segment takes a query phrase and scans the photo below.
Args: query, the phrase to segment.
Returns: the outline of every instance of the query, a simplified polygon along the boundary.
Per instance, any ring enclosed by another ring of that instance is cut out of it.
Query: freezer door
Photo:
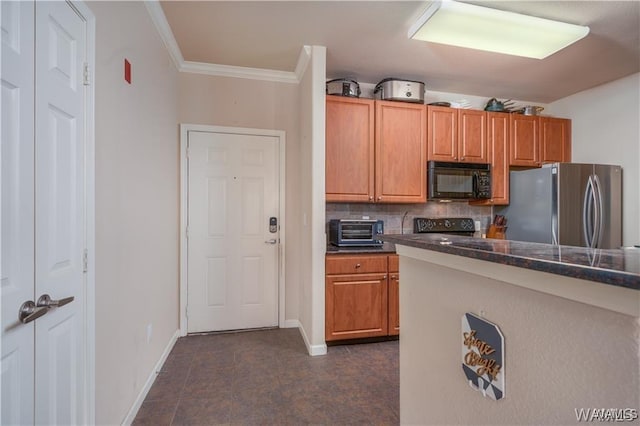
[[[554,215],[554,222],[558,224],[555,230],[556,238],[555,244],[574,246],[588,246],[586,236],[591,238],[592,228],[585,221],[589,222],[589,216],[594,207],[593,196],[588,180],[593,173],[593,164],[565,163],[559,163],[554,165],[557,184],[557,193],[555,198]]]
[[[596,235],[595,237],[596,243],[595,247],[604,249],[619,248],[622,246],[622,171],[620,166],[600,165],[594,165],[593,179],[595,184],[595,195],[597,212]]]

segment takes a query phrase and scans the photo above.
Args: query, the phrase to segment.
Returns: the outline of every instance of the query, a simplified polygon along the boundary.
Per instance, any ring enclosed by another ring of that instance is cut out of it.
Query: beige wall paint
[[[638,318],[508,284],[504,282],[407,257],[401,256],[402,285],[400,289],[402,336],[400,340],[400,424],[442,425],[497,424],[563,425],[576,424],[575,408],[637,408],[640,399],[639,352],[640,323]],[[480,314],[500,327],[505,343],[505,399],[496,402],[469,388],[461,366],[462,341],[461,317],[466,312]],[[541,280],[549,280],[549,274],[539,273]],[[476,260],[456,257],[459,262]]]
[[[120,424],[125,418],[178,327],[178,165],[177,72],[142,2],[88,2],[96,18],[96,67],[95,71],[96,157],[96,423],[101,424]],[[126,57],[132,64],[133,83],[129,85],[123,79],[123,62]],[[150,323],[152,327],[151,341],[147,344],[147,327]]]
[[[326,346],[324,338],[324,307],[325,303],[324,290],[324,256],[326,247],[325,226],[325,112],[326,48],[313,45],[310,49],[310,60],[300,83],[299,103],[300,115],[300,139],[301,143],[300,160],[300,182],[304,190],[301,194],[301,209],[302,219],[301,234],[305,236],[300,243],[300,250],[302,254],[300,301],[300,321],[308,350],[313,355],[321,355],[326,353]]]
[[[286,217],[288,222],[284,224],[287,238],[285,249],[286,262],[285,279],[285,320],[297,320],[299,313],[298,307],[300,278],[300,267],[303,257],[299,249],[301,239],[299,205],[303,186],[299,180],[300,146],[298,132],[300,115],[297,102],[299,89],[298,85],[186,73],[180,73],[179,78],[178,113],[180,123],[279,130],[284,130],[286,134]]]
[[[640,72],[633,75],[578,93],[550,104],[548,109],[549,113],[558,116],[572,118],[572,162],[619,164],[623,169],[623,245],[640,244],[640,225],[638,221],[638,213],[640,206]]]

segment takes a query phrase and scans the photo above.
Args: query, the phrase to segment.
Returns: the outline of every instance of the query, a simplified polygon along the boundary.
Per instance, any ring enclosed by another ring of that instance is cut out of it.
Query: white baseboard
[[[157,376],[164,364],[169,354],[173,348],[180,334],[180,330],[176,330],[176,331],[168,343],[165,349],[148,378],[131,408],[122,423],[122,425],[128,426],[132,424],[138,412]]]
[[[300,322],[296,320],[287,320],[290,321],[296,321],[302,336],[309,355],[313,356],[326,355],[327,353],[327,348],[326,344],[316,345],[311,345],[307,336],[306,332],[304,328]]]
[[[296,319],[288,319],[290,320],[285,320],[282,328],[300,328],[301,326],[300,322]]]

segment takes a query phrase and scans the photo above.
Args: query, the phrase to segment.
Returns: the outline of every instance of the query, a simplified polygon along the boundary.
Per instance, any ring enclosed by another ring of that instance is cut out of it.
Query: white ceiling
[[[640,71],[640,1],[475,1],[471,3],[589,26],[590,34],[575,44],[543,60],[530,59],[409,40],[406,31],[431,2],[427,1],[237,1],[162,1],[161,5],[184,59],[190,61],[233,66],[288,71],[294,71],[303,44],[327,46],[327,78],[352,78],[362,83],[375,83],[388,77],[425,81],[428,90],[501,98],[520,99],[548,103],[575,93]]]

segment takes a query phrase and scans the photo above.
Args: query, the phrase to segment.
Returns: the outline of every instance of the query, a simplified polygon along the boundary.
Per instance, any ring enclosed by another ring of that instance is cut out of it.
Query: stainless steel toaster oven
[[[333,245],[341,247],[354,246],[381,246],[383,243],[378,236],[383,234],[384,230],[383,220],[361,220],[339,219],[335,219],[329,221],[329,242]]]

